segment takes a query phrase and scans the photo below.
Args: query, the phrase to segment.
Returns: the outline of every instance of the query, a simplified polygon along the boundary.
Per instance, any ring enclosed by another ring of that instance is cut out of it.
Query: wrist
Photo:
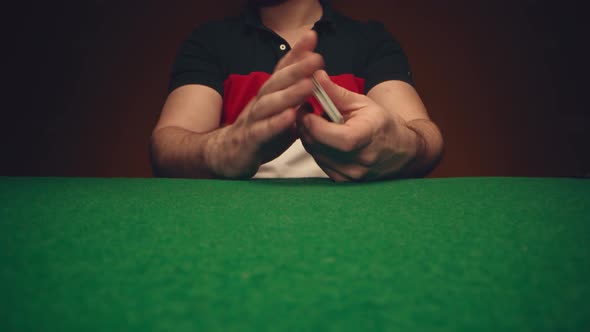
[[[223,166],[229,164],[224,159],[228,159],[227,153],[224,153],[223,145],[224,137],[226,136],[227,126],[210,132],[205,138],[203,142],[203,151],[204,161],[207,168],[216,178],[227,178],[226,172]]]
[[[419,120],[414,120],[406,122],[405,126],[410,134],[412,138],[412,142],[414,155],[412,159],[415,161],[420,159],[424,156],[426,148],[426,142],[422,132],[421,125],[422,119],[417,119]]]
[[[414,135],[415,155],[407,169],[406,176],[411,177],[422,177],[427,175],[438,163],[442,156],[442,145],[443,147],[442,137],[439,130],[433,122],[427,119],[416,119],[406,123],[406,126]]]
[[[252,155],[247,153],[244,140],[238,129],[233,124],[214,131],[210,133],[204,142],[204,157],[205,163],[210,171],[218,178],[237,179],[246,179],[251,177],[257,172],[259,165],[252,157]]]
[[[405,178],[422,176],[419,171],[422,167],[426,146],[426,142],[420,128],[420,120],[415,120],[409,121],[404,124],[408,139],[408,156],[407,163],[401,168],[400,176]]]

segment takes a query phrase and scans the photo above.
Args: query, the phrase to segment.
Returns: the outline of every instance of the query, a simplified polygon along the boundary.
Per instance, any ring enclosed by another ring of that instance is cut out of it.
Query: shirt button
[[[279,47],[281,51],[285,51],[287,48],[288,47],[284,44],[281,44]]]

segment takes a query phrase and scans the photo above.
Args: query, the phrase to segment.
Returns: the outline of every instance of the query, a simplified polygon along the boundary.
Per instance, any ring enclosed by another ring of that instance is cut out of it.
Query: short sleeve
[[[412,74],[408,60],[400,44],[385,28],[381,23],[373,22],[367,23],[367,36],[368,48],[367,59],[364,76],[365,76],[365,94],[369,92],[373,87],[385,81],[392,80],[399,80],[414,85]]]
[[[193,84],[198,84],[207,86],[212,88],[218,92],[223,96],[223,83],[226,76],[220,63],[220,57],[214,49],[215,31],[214,27],[208,26],[202,26],[195,29],[190,36],[184,41],[179,50],[172,68],[168,91],[171,92],[175,89],[184,85]]]

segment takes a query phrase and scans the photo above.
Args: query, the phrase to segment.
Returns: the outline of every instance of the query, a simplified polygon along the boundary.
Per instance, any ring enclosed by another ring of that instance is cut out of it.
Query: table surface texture
[[[340,184],[321,179],[232,181],[206,180],[0,177],[0,331],[269,331],[286,330],[357,331],[590,331],[590,180],[561,178],[462,178],[422,179],[349,184]]]

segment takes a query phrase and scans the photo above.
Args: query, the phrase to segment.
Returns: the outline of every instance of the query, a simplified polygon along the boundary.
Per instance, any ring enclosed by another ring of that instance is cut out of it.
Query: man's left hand
[[[297,126],[302,141],[306,149],[329,177],[335,181],[360,181],[402,176],[403,170],[413,161],[416,156],[420,139],[416,133],[405,125],[405,121],[398,115],[386,109],[364,95],[355,93],[333,83],[324,71],[318,71],[316,77],[345,119],[344,124],[336,124],[316,115],[300,110],[297,119]]]

